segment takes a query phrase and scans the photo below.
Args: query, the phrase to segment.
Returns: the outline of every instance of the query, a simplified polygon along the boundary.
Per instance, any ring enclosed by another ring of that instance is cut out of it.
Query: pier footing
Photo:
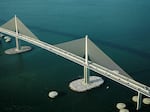
[[[5,51],[6,54],[16,54],[26,52],[31,50],[32,48],[29,46],[21,46],[19,50],[15,49],[17,48],[12,48]]]
[[[84,83],[84,79],[82,78],[83,79],[78,79],[74,81],[72,81],[69,85],[70,88],[74,91],[79,92],[83,92],[89,90],[93,88],[95,88],[103,84],[104,82],[104,81],[101,77],[95,76],[89,76],[89,83],[88,84]]]

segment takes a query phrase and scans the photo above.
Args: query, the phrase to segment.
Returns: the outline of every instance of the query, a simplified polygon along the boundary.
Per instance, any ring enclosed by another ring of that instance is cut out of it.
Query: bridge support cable
[[[130,78],[133,78],[127,73],[119,66],[109,57],[98,47],[89,39],[87,37],[87,41],[88,47],[87,45],[88,52],[88,56],[91,62],[93,62],[103,66],[110,69],[111,70],[113,70],[115,72],[121,73],[121,74]],[[80,38],[82,39],[73,40],[71,41],[58,44],[54,45],[60,48],[70,52],[77,55],[82,57],[85,56],[85,38]]]
[[[15,16],[7,22],[0,27],[14,32],[18,32],[18,34],[22,34],[28,36],[32,38],[38,39],[38,37],[31,32],[25,24],[23,24],[23,22],[16,16]],[[17,30],[16,28],[17,26]]]

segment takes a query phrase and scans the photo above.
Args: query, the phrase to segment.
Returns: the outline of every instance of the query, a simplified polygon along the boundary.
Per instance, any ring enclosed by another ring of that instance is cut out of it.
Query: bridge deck
[[[121,73],[117,73],[104,67],[95,63],[93,63],[90,61],[88,61],[88,66],[85,62],[85,59],[81,57],[69,52],[52,45],[45,42],[41,41],[37,39],[32,38],[28,36],[20,34],[18,35],[17,36],[16,32],[11,31],[0,27],[0,32],[15,37],[17,37],[22,40],[30,43],[40,47],[51,52],[63,57],[78,64],[82,66],[87,66],[89,69],[94,71],[108,78],[125,86],[133,90],[137,91],[146,96],[150,97],[150,87],[147,86],[136,81],[125,76],[120,74]]]

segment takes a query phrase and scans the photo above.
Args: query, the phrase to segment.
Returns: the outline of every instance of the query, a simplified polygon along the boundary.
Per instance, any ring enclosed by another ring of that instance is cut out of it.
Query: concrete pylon
[[[138,90],[138,92],[137,105],[136,110],[139,110],[141,108],[142,100],[142,95]]]
[[[85,39],[85,60],[84,73],[84,83],[87,84],[89,83],[89,78],[90,72],[88,68],[87,69],[88,63],[88,47],[87,43],[88,45],[87,41],[88,37],[86,34]]]
[[[19,51],[20,49],[18,36],[18,30],[17,19],[15,14],[15,24],[16,34],[17,36],[15,37],[16,41],[16,50]]]

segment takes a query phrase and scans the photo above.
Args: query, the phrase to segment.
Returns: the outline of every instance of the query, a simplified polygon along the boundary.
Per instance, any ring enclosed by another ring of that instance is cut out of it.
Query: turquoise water
[[[90,39],[126,71],[136,80],[148,85],[150,85],[150,35],[150,1],[148,0],[74,0],[44,0],[46,1],[38,0],[12,0],[14,1],[6,0],[1,0],[0,5],[0,24],[4,23],[16,14],[31,30],[34,33],[39,37],[39,39],[47,42],[53,44],[80,38],[88,34]],[[83,68],[80,66],[42,49],[25,42],[20,43],[24,45],[30,45],[34,49],[30,52],[12,56],[4,54],[4,50],[15,46],[14,40],[8,44],[3,41],[0,45],[0,112],[50,112],[48,111],[57,112],[82,112],[84,111],[89,112],[93,111],[108,112],[116,112],[118,111],[115,106],[117,102],[124,102],[127,104],[127,108],[132,112],[134,112],[136,105],[131,101],[131,97],[137,93],[116,83],[104,77],[105,83],[103,86],[81,94],[71,91],[68,86],[69,82],[75,79],[83,76]],[[60,96],[54,100],[48,99],[48,92],[52,90],[57,90],[60,94]],[[150,107],[143,104],[140,112],[150,112]],[[97,75],[96,73],[92,72],[92,75]],[[111,88],[106,89],[107,85]]]

